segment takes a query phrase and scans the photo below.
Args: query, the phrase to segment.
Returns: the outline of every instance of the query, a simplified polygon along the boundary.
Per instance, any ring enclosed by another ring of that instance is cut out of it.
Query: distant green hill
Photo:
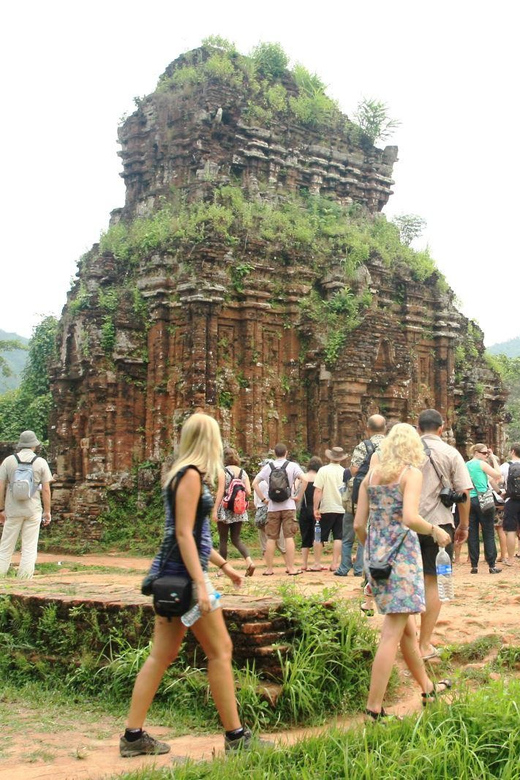
[[[503,354],[511,358],[516,357],[520,357],[520,337],[515,338],[507,341],[495,344],[488,348],[487,351],[492,354]]]
[[[23,350],[2,351],[0,354],[4,358],[12,373],[10,376],[3,376],[0,372],[0,395],[10,390],[15,389],[19,386],[21,379],[21,374],[25,365],[27,357],[27,352]],[[6,341],[17,340],[26,346],[30,340],[14,333],[6,332],[0,329],[0,341]]]

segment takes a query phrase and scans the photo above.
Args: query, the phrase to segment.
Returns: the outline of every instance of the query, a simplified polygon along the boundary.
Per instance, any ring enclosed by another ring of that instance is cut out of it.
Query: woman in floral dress
[[[366,714],[376,720],[386,715],[382,704],[399,645],[409,670],[422,689],[423,704],[452,686],[448,679],[435,683],[429,679],[419,651],[413,615],[425,611],[424,581],[421,554],[417,533],[430,534],[441,547],[450,543],[450,536],[440,528],[432,525],[419,516],[418,511],[422,482],[421,466],[425,456],[420,438],[413,426],[403,423],[395,425],[380,446],[378,462],[369,472],[361,485],[354,526],[360,540],[365,546],[365,565],[378,610],[385,615],[380,642],[373,664]],[[381,580],[373,579],[368,572],[369,565],[388,560],[393,564],[389,579]]]

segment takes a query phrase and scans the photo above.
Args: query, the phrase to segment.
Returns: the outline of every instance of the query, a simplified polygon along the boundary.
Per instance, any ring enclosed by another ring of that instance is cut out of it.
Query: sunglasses
[[[479,454],[486,455],[490,454],[488,450],[485,451],[479,451]]]

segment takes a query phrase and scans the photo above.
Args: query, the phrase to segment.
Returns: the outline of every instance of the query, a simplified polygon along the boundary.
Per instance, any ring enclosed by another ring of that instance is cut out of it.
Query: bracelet
[[[430,524],[431,526],[430,536],[434,537],[434,528],[435,528],[433,524]]]
[[[225,566],[228,562],[226,559],[218,568],[221,569]]]

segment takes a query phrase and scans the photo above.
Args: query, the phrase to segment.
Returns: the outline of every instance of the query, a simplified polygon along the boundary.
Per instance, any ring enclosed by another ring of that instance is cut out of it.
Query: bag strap
[[[166,487],[167,493],[167,499],[170,505],[173,520],[175,520],[175,501],[177,489],[181,478],[185,475],[186,471],[190,468],[195,468],[195,467],[186,466],[178,471]],[[172,541],[166,553],[161,554],[157,576],[160,576],[174,550],[178,547],[178,544],[174,529]],[[197,523],[197,518],[195,521],[195,537],[197,546],[199,548],[202,534],[202,523]],[[172,484],[175,480],[175,483],[172,490]],[[202,485],[202,477],[196,469],[201,477],[201,487]]]
[[[433,457],[432,456],[432,452],[424,440],[422,440],[423,446],[424,451],[430,462],[443,488],[448,487],[448,486],[444,477],[440,471]]]

